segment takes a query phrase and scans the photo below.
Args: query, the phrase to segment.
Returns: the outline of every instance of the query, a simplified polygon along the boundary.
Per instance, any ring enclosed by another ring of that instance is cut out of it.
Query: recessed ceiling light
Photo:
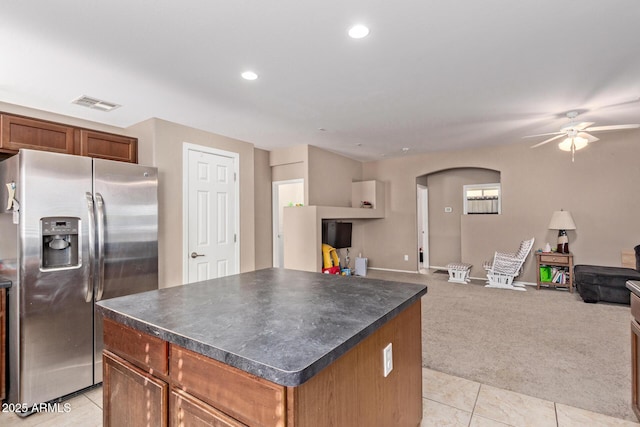
[[[246,79],[247,80],[255,80],[259,77],[258,76],[255,72],[251,71],[246,71],[241,74],[242,78]]]
[[[348,33],[350,37],[357,39],[363,38],[367,36],[368,35],[370,31],[368,27],[364,26],[365,25],[357,24],[359,25],[355,25],[349,29]]]

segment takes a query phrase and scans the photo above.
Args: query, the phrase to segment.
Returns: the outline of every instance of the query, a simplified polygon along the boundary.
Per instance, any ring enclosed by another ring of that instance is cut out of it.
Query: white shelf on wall
[[[354,182],[352,184],[352,208],[356,208],[361,209],[361,203],[364,201],[370,202],[375,210],[381,209],[384,217],[385,196],[384,183],[373,180],[368,181]],[[369,209],[368,207],[363,209]]]
[[[292,207],[285,207],[283,223],[284,231],[284,268],[316,272],[321,271],[322,219],[380,219],[385,217],[385,202],[384,183],[377,181],[352,182],[352,205],[356,207],[316,206]],[[359,208],[361,201],[370,201],[374,208]]]

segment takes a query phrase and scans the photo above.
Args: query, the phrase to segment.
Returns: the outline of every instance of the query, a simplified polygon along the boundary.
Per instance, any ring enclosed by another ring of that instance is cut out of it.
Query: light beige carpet
[[[423,300],[423,365],[428,368],[486,384],[620,418],[637,421],[631,409],[630,323],[630,310],[628,306],[602,303],[584,304],[576,291],[573,295],[564,290],[526,288],[527,292],[485,288],[479,280],[467,285],[447,282],[448,275],[439,273],[423,275],[370,270],[367,277],[411,282],[426,283],[429,289]]]

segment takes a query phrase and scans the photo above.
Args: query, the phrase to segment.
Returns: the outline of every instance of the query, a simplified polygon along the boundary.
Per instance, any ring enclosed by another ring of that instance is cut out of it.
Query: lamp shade
[[[560,230],[575,230],[576,226],[574,221],[569,211],[560,210],[562,211],[555,211],[553,214],[549,224],[549,229]]]

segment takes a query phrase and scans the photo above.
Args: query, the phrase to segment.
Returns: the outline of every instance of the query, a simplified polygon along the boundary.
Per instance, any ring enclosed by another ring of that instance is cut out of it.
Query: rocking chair
[[[525,291],[524,284],[513,284],[514,278],[521,273],[523,265],[534,243],[534,237],[529,240],[523,240],[520,244],[518,251],[514,253],[507,253],[495,252],[493,261],[484,263],[483,266],[487,273],[488,284],[484,287],[509,289]]]

